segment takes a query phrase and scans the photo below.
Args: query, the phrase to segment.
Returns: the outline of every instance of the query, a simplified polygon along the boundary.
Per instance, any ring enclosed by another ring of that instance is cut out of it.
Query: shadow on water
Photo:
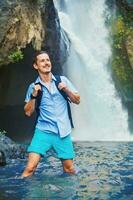
[[[9,199],[10,200],[20,199],[24,200],[37,199],[35,200],[44,199],[50,199],[60,200],[64,199],[69,200],[76,200],[80,199],[91,200],[114,200],[118,199],[123,200],[133,200],[133,177],[132,173],[133,167],[133,142],[77,142],[74,144],[77,155],[75,159],[75,166],[78,171],[76,175],[68,175],[62,173],[62,167],[60,162],[53,153],[49,152],[47,155],[47,157],[42,159],[35,173],[32,177],[25,179],[14,178],[20,175],[26,163],[26,159],[8,160],[8,164],[6,167],[2,167],[0,171],[0,199],[3,200]]]

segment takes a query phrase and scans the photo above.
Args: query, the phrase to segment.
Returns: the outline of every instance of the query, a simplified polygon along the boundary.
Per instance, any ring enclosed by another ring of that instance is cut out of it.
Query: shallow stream
[[[62,167],[60,162],[53,153],[49,152],[46,158],[42,159],[37,169],[35,174],[31,177],[26,179],[20,179],[15,177],[19,177],[26,163],[27,158],[23,159],[9,159],[6,166],[0,168],[0,200],[31,200],[29,199],[37,200],[41,199],[52,200],[83,200],[126,200],[133,200],[133,143],[131,142],[75,142],[75,148],[76,152],[75,165],[77,172],[76,176],[63,174]]]

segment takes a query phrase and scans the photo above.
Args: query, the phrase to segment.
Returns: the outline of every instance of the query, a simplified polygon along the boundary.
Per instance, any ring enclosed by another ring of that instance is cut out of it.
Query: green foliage
[[[18,50],[14,52],[8,56],[8,57],[10,61],[10,62],[14,63],[18,62],[23,59],[24,56],[21,50]]]
[[[4,130],[0,130],[0,136],[7,134],[6,133],[6,131]]]
[[[125,24],[124,25],[124,20],[122,16],[119,15],[115,21],[112,26],[112,30],[113,42],[115,48],[120,49],[121,49],[121,45],[124,39],[128,37],[128,36],[133,34],[133,27],[130,27]]]
[[[116,80],[120,87],[122,91],[126,96],[127,97],[132,96],[133,99],[133,70],[129,63],[127,55],[126,56],[125,42],[128,36],[133,35],[133,27],[130,26],[131,23],[128,22],[131,20],[127,19],[125,20],[123,16],[119,15],[115,20],[112,20],[112,26],[111,33],[113,40],[112,47],[113,51],[112,66],[112,70]]]

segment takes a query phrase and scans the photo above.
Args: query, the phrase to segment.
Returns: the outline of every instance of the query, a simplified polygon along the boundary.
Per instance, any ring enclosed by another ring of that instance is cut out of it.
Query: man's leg
[[[64,172],[67,173],[75,174],[75,170],[73,164],[73,160],[64,159],[66,160],[61,159],[61,160],[63,167]]]
[[[34,153],[29,153],[29,156],[27,165],[24,171],[21,176],[22,178],[25,177],[31,176],[34,172],[40,160],[41,156],[40,154]]]
[[[61,137],[58,135],[53,136],[55,137],[55,138],[54,142],[53,147],[56,152],[59,159],[61,160],[64,172],[69,173],[75,174],[75,170],[73,164],[73,159],[75,156],[75,154],[72,141],[71,138],[71,136],[69,135],[63,138],[59,138]]]

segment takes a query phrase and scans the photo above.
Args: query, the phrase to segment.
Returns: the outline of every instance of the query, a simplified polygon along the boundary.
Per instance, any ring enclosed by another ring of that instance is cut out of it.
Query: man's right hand
[[[34,87],[32,94],[35,98],[38,94],[39,89],[41,92],[41,88],[40,84],[35,84]]]

